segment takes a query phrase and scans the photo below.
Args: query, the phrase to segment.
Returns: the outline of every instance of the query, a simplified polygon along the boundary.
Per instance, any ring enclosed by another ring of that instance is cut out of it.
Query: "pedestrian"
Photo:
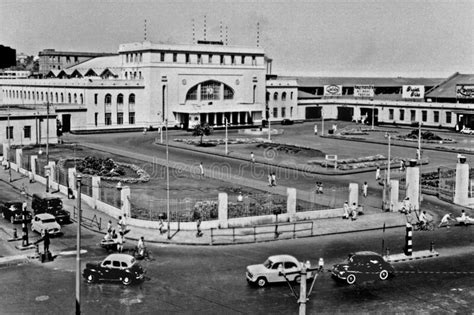
[[[276,174],[273,172],[271,176],[271,184],[272,186],[276,186]]]
[[[123,228],[122,224],[123,224],[122,216],[119,216],[118,219],[119,220],[117,224],[117,230],[119,234],[123,232],[124,231]]]
[[[348,204],[348,201],[345,201],[343,207],[344,213],[342,218],[345,219],[349,219],[350,212],[350,208]]]
[[[33,183],[35,182],[33,172],[31,171],[29,171],[29,183]]]
[[[73,191],[71,187],[68,187],[67,189],[68,195],[68,199],[74,199],[75,197]]]
[[[117,238],[117,251],[120,253],[124,252],[123,251],[124,236],[123,232],[119,232]]]
[[[203,177],[204,177],[204,171],[203,166],[201,161],[199,166],[200,172],[200,176]]]
[[[268,175],[268,186],[272,186],[272,176],[270,172]]]
[[[405,169],[405,164],[404,160],[400,160],[400,170],[402,173]]]
[[[317,135],[318,133],[318,127],[316,123],[314,126],[314,134]]]
[[[355,202],[354,202],[350,208],[351,212],[351,217],[352,215],[351,220],[353,221],[357,219],[357,206]]]
[[[113,221],[109,220],[107,226],[107,233],[111,233],[112,231],[112,222]]]
[[[161,236],[164,232],[163,230],[164,224],[162,219],[160,216],[158,223],[158,228]]]
[[[375,174],[376,180],[377,181],[379,181],[381,179],[380,172],[380,168],[381,167],[377,166],[376,171],[376,176]]]
[[[201,220],[199,217],[196,222],[197,228],[196,237],[201,237],[203,236],[203,232],[202,232],[200,227],[201,225]]]
[[[255,163],[255,157],[253,152],[251,152],[250,156],[252,164],[253,163]]]
[[[319,194],[323,194],[323,183],[321,182],[319,182],[318,191]]]
[[[44,242],[44,254],[48,253],[49,251],[50,241],[50,237],[49,233],[47,229],[45,229],[43,233],[42,241]]]
[[[363,196],[366,198],[368,194],[368,186],[367,182],[364,182],[363,187]]]
[[[127,229],[127,218],[126,214],[124,214],[122,220],[121,227],[122,225],[122,230],[124,234],[124,235],[128,233],[129,231],[129,229]]]
[[[444,215],[441,220],[439,226],[438,224],[438,228],[445,224],[448,229],[449,227],[449,220],[454,220],[451,217],[451,213],[447,213],[449,214]]]

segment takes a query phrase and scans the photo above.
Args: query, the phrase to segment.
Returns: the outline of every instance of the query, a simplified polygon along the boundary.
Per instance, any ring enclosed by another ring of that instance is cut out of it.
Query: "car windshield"
[[[49,219],[43,219],[42,222],[45,223],[51,223],[55,222],[55,219],[53,218]]]
[[[268,259],[262,264],[268,269],[270,269],[273,264],[274,263],[270,260]]]

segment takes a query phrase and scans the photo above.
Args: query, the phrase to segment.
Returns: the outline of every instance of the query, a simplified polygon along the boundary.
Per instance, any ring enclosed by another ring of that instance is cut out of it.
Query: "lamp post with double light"
[[[82,182],[82,177],[79,173],[76,177],[77,191],[77,209],[78,213],[77,226],[77,237],[76,260],[76,314],[81,314],[80,305],[80,283],[81,279],[80,264],[81,259],[80,255],[81,239],[81,218],[82,214],[81,205],[82,194],[81,193]]]

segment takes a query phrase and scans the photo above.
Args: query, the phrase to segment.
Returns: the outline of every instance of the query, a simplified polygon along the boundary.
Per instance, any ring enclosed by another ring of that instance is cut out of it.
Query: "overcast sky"
[[[265,0],[232,1],[122,0],[108,1],[92,0],[0,0],[0,43],[30,55],[34,55],[46,48],[69,51],[117,52],[119,44],[144,40],[144,20],[147,19],[147,38],[153,42],[185,44],[192,43],[192,20],[194,19],[197,40],[203,38],[204,15],[207,21],[207,40],[220,40],[220,21],[224,24],[223,37],[225,41],[225,26],[228,27],[228,45],[256,46],[256,24],[260,21],[260,45],[273,60],[273,73],[283,75],[340,76],[410,76],[445,77],[457,71],[464,73],[474,73],[474,0],[439,1],[393,0],[362,1],[350,0],[275,1]]]

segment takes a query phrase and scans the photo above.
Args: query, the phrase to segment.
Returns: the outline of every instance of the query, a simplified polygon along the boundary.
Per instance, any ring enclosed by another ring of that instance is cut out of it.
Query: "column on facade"
[[[469,164],[466,163],[466,157],[458,154],[458,161],[456,165],[455,189],[454,196],[454,203],[465,206],[469,205]]]
[[[224,85],[222,82],[220,85],[219,98],[220,100],[224,100]]]
[[[123,114],[123,124],[125,125],[129,125],[129,114],[130,112],[129,105],[130,107],[129,100],[130,95],[125,96],[124,94]]]
[[[218,213],[219,227],[222,228],[227,228],[228,226],[228,197],[227,193],[219,193],[218,196]]]
[[[237,124],[240,125],[240,112],[237,112]]]

